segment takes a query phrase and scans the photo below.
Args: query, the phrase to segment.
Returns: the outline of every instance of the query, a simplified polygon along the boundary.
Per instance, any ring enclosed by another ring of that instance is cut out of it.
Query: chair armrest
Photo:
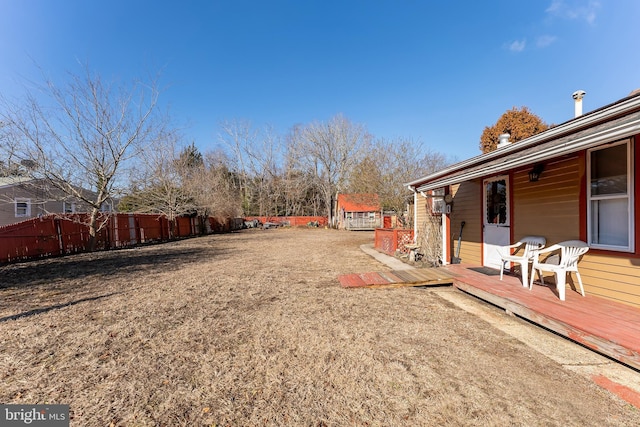
[[[533,249],[532,250],[532,254],[537,255],[550,252],[556,251],[562,248],[560,246],[556,244],[545,248]]]
[[[516,248],[521,246],[525,243],[521,242],[517,242],[517,243],[510,245],[504,246],[500,246],[500,248],[507,249]]]
[[[549,253],[559,251],[561,248],[561,246],[557,244],[545,248],[535,249],[534,248],[531,252],[531,258],[535,267],[539,265],[545,263],[540,263],[539,259],[541,254]],[[547,257],[547,261],[549,258],[551,257]]]
[[[510,256],[512,252],[512,249],[519,248],[525,243],[521,242],[517,242],[517,243],[510,245],[497,247],[496,249],[501,256],[504,255]]]

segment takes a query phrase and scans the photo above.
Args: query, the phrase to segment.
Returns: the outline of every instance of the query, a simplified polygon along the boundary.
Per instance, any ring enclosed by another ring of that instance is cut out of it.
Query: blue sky
[[[166,87],[160,98],[177,124],[185,126],[184,137],[204,151],[217,148],[218,125],[222,120],[247,119],[256,127],[273,126],[282,136],[294,125],[318,121],[325,122],[338,113],[364,125],[375,137],[410,139],[460,160],[479,155],[478,142],[484,127],[493,125],[508,108],[526,106],[548,123],[561,123],[574,117],[572,93],[580,88],[588,92],[583,102],[585,113],[622,98],[640,86],[640,1],[630,0],[365,1],[265,0],[246,1],[38,0],[0,0],[0,93],[16,95],[22,78],[37,78],[36,63],[59,82],[67,71],[80,72],[78,61],[86,62],[104,78],[128,81],[162,70],[161,84]]]

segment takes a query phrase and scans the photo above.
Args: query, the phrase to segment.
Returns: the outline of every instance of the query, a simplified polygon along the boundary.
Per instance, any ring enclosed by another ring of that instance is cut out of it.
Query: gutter
[[[497,163],[489,166],[479,167],[450,176],[443,176],[439,179],[434,179],[420,186],[415,186],[416,191],[424,191],[462,182],[515,168],[577,152],[599,145],[614,142],[636,134],[640,133],[640,113],[636,113],[637,117],[633,120],[613,127],[572,139],[567,138],[564,142],[552,145],[535,152],[515,157],[515,159]],[[443,174],[435,174],[432,176],[440,176]]]
[[[405,184],[409,188],[424,189],[420,184],[448,175],[455,171],[462,170],[526,149],[544,142],[548,142],[565,134],[575,133],[581,128],[591,127],[613,116],[618,116],[630,113],[636,110],[640,109],[640,94],[636,94],[581,116],[575,118],[541,133],[530,137],[501,149],[486,153],[458,163],[436,172]],[[502,170],[507,169],[504,164]],[[437,188],[437,186],[428,188],[428,189]]]

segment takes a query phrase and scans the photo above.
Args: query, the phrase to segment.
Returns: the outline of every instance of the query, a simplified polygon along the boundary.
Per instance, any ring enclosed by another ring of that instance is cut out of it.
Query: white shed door
[[[483,185],[483,198],[484,202],[483,217],[483,258],[485,266],[496,268],[500,268],[500,258],[497,251],[498,246],[505,246],[510,244],[509,192],[509,183],[508,176],[499,176],[484,180]]]

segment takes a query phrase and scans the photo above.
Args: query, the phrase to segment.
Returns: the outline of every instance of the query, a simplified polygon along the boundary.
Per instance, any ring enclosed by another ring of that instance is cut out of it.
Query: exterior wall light
[[[544,169],[544,165],[542,164],[538,164],[533,167],[533,169],[528,173],[529,177],[529,182],[537,182],[539,179]]]

